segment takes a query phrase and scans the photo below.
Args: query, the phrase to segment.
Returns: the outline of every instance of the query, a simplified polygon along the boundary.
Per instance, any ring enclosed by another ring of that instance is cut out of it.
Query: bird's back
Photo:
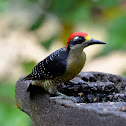
[[[67,61],[68,54],[69,52],[64,48],[66,47],[59,49],[54,52],[47,57],[43,60],[41,61],[37,64],[36,65],[33,69],[30,75],[30,78],[33,80],[51,79],[52,79],[59,76],[60,75],[66,71]]]

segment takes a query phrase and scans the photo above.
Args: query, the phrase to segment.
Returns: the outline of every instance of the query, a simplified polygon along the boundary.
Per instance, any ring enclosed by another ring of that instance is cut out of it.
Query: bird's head
[[[75,32],[73,33],[72,33],[68,39],[67,44],[67,48],[69,49],[73,49],[78,48],[83,50],[85,47],[96,44],[106,44],[106,43],[92,38],[87,35],[89,34],[82,32]]]

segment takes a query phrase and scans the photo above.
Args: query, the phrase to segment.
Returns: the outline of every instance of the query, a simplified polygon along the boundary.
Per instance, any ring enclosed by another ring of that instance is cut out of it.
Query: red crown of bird
[[[83,37],[88,36],[88,34],[83,32],[75,32],[71,34],[68,39],[67,44],[67,48],[69,43],[74,37],[79,36]]]

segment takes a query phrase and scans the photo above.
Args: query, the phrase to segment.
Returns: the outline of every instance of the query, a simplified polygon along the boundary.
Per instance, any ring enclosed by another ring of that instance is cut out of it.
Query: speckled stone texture
[[[73,101],[64,99],[49,100],[50,96],[49,94],[44,91],[41,87],[37,87],[35,86],[30,89],[30,91],[27,91],[28,87],[31,82],[30,80],[26,81],[20,81],[21,79],[20,78],[17,82],[15,92],[16,90],[16,103],[17,107],[26,113],[30,116],[33,122],[33,126],[126,126],[126,94],[125,96],[126,90],[126,78],[121,76],[103,73],[95,72],[82,72],[75,78],[71,81],[67,83],[61,83],[61,84],[58,88],[61,92],[65,92],[66,93],[64,94],[76,96],[74,97],[77,98],[79,103],[75,103]],[[86,102],[84,103],[80,103],[81,102]]]

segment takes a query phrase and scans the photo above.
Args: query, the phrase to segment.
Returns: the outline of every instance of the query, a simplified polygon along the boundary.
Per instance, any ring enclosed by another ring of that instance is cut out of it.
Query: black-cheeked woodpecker
[[[62,94],[58,92],[57,89],[58,84],[62,82],[66,82],[72,79],[77,76],[82,69],[84,65],[86,60],[86,56],[84,51],[82,50],[88,46],[96,44],[107,44],[103,42],[89,37],[87,33],[79,32],[73,32],[68,39],[66,47],[58,49],[43,60],[38,63],[33,69],[31,73],[22,80],[33,80],[32,85],[42,86],[45,90],[51,94],[58,95]]]

